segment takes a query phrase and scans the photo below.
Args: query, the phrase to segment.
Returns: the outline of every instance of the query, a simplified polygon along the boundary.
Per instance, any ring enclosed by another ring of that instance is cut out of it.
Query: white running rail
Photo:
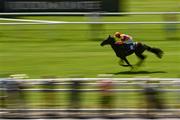
[[[0,13],[1,16],[6,15],[157,15],[172,14],[180,14],[180,12],[13,12],[9,13],[5,12],[6,13]]]

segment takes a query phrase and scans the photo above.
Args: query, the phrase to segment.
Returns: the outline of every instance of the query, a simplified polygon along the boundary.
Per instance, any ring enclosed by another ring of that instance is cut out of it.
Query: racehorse
[[[116,54],[116,56],[120,58],[122,64],[125,61],[127,65],[121,64],[119,65],[124,66],[129,66],[133,68],[133,67],[129,62],[126,57],[134,53],[135,53],[135,55],[141,60],[135,65],[140,66],[142,64],[146,57],[147,56],[143,55],[143,52],[146,50],[155,54],[158,58],[162,58],[163,52],[161,49],[148,46],[148,45],[143,44],[139,42],[136,42],[134,45],[134,50],[127,51],[123,45],[115,44],[115,38],[109,35],[109,36],[106,40],[102,41],[101,46],[108,45],[108,44],[111,45],[112,48]]]

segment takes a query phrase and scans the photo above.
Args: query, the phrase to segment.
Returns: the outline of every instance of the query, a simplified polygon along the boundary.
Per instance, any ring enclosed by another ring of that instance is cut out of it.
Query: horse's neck
[[[119,52],[118,46],[117,46],[113,44],[111,44],[112,49],[114,50],[117,55]]]

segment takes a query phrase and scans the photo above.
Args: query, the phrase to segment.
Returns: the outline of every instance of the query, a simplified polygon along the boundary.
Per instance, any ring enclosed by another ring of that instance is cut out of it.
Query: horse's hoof
[[[120,65],[124,67],[129,67],[131,65]]]
[[[124,64],[119,64],[120,66],[124,66]]]
[[[161,59],[163,55],[163,52],[159,54],[156,56]]]
[[[131,66],[131,70],[134,69],[134,66],[131,65],[130,68]]]

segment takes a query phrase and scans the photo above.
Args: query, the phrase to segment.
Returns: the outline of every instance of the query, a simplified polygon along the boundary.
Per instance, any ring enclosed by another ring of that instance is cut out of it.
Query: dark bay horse
[[[155,54],[158,58],[162,58],[163,52],[161,49],[148,46],[148,45],[143,44],[139,42],[138,42],[134,45],[135,49],[130,51],[127,51],[123,45],[121,45],[115,44],[115,40],[114,37],[113,37],[109,35],[109,37],[101,43],[101,46],[108,45],[108,44],[111,45],[112,48],[116,54],[116,56],[120,58],[122,63],[124,61],[125,61],[127,65],[121,64],[123,66],[128,66],[132,67],[132,66],[129,62],[126,57],[134,53],[135,53],[135,55],[141,60],[136,64],[139,66],[140,66],[146,57],[147,56],[143,55],[143,52],[146,50]]]

